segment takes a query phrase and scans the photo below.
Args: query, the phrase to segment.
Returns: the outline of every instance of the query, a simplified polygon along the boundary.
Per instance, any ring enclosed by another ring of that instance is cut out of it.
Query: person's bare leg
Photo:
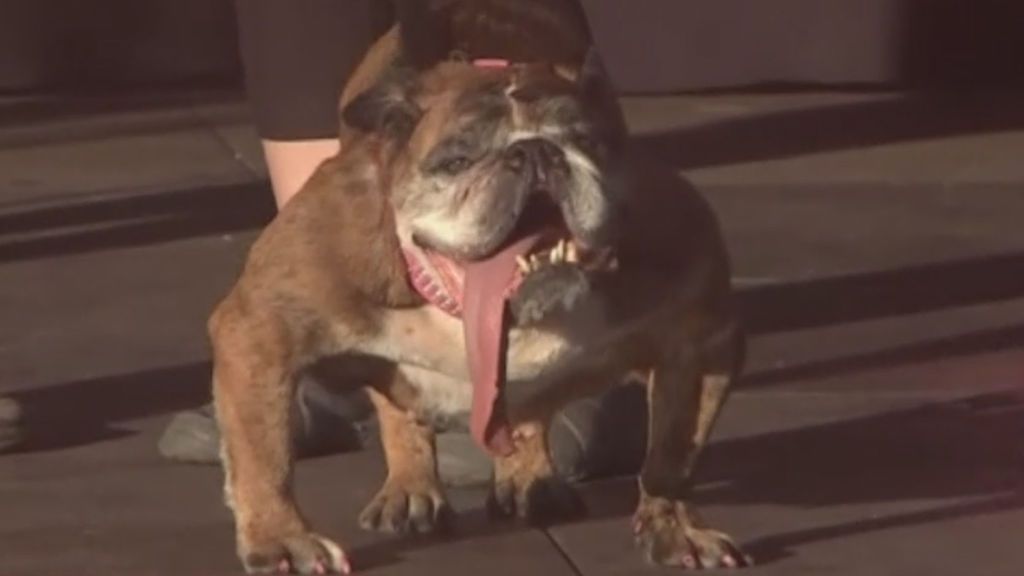
[[[279,209],[285,205],[302,187],[320,164],[337,153],[339,149],[339,139],[329,139],[300,140],[290,141],[262,140],[262,145],[275,199]]]

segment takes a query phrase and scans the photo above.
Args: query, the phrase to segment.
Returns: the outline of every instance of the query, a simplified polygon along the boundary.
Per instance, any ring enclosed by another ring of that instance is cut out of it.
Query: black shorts
[[[249,99],[257,130],[262,138],[270,140],[295,140],[331,138],[338,134],[338,100],[344,84],[374,40],[387,31],[394,21],[393,7],[389,0],[236,0],[240,48]]]

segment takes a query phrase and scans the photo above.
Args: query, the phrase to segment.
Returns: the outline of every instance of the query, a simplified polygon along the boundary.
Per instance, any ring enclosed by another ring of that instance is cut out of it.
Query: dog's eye
[[[586,133],[576,133],[571,136],[571,142],[574,145],[584,153],[594,157],[602,157],[604,150],[602,144],[594,137]]]
[[[437,167],[440,171],[450,175],[455,175],[460,173],[469,168],[472,162],[468,157],[459,156],[443,160]]]
[[[586,153],[591,153],[594,147],[594,143],[593,139],[586,135],[577,135],[572,140],[574,145]]]

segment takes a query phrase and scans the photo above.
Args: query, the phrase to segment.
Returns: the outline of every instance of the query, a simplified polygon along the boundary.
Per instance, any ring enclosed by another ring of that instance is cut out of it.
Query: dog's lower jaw
[[[590,293],[591,287],[589,279],[578,267],[567,265],[543,267],[527,276],[509,300],[509,309],[515,324],[524,327],[539,324],[553,316],[555,321],[564,314],[571,314]]]

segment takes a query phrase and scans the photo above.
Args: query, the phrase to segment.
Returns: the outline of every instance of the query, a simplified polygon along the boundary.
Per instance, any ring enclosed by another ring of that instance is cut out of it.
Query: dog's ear
[[[413,98],[416,87],[416,75],[413,70],[403,67],[397,67],[391,69],[373,86],[353,99],[341,112],[342,120],[351,127],[364,132],[375,132],[396,140],[404,140],[410,136],[422,115],[422,110],[418,107]]]
[[[401,39],[403,58],[418,70],[425,70],[448,58],[449,53],[454,49],[451,36],[450,12],[452,4],[450,0],[394,0],[395,13]]]
[[[590,46],[587,51],[578,73],[577,82],[584,104],[591,110],[591,114],[596,118],[600,118],[609,143],[616,147],[624,143],[627,137],[627,127],[624,115],[618,100],[618,94],[599,54],[594,46]]]
[[[577,81],[585,97],[600,100],[610,97],[614,97],[615,91],[602,59],[594,46],[590,46],[586,52],[578,73]]]

